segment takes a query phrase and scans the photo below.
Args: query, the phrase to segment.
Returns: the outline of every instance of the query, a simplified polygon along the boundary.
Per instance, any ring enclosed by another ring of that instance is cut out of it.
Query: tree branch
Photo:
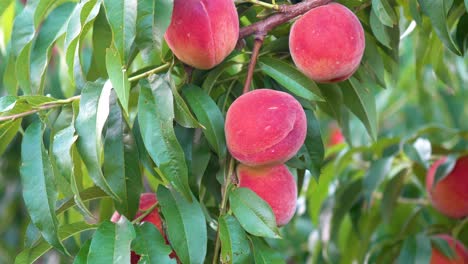
[[[279,5],[279,13],[273,15],[263,20],[257,22],[245,27],[241,28],[239,32],[239,40],[241,40],[248,36],[261,32],[265,32],[266,33],[278,26],[285,23],[294,18],[305,13],[313,8],[320,6],[325,5],[333,1],[334,0],[306,0],[306,1],[293,5]]]

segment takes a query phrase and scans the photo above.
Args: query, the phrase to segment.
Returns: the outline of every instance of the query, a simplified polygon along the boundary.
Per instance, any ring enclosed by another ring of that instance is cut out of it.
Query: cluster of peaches
[[[296,208],[297,190],[294,178],[284,163],[295,155],[304,142],[307,131],[307,119],[301,104],[290,94],[269,89],[257,89],[241,96],[234,101],[227,112],[225,128],[227,146],[232,156],[240,162],[236,169],[239,187],[249,188],[268,203],[272,209],[279,226],[287,224],[293,216]],[[291,56],[297,68],[314,81],[324,83],[338,82],[348,79],[358,68],[362,58],[365,46],[364,30],[354,13],[341,4],[331,3],[311,10],[294,22],[290,32],[289,44]],[[238,40],[239,30],[239,19],[233,0],[175,0],[171,23],[165,34],[167,44],[178,59],[186,64],[198,69],[211,69],[223,61],[234,49]],[[465,182],[458,182],[450,175],[438,183],[436,187],[428,187],[435,207],[450,216],[463,217],[468,215],[468,193],[466,179],[468,168],[468,157],[458,162],[452,173],[460,178],[465,178]],[[442,236],[459,252],[461,262],[444,262],[445,257],[434,249],[432,263],[467,263],[462,261],[468,254],[462,244],[448,237]],[[141,196],[140,210],[151,208],[157,201],[155,195],[147,193]],[[159,214],[156,209],[142,220],[153,223],[164,235]],[[428,186],[432,186],[434,168],[428,174]],[[137,263],[139,257],[132,253],[132,263]],[[116,213],[111,220],[116,221],[121,217]]]

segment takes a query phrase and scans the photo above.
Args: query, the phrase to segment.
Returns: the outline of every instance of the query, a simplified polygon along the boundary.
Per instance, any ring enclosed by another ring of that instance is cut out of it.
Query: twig
[[[271,9],[275,10],[279,10],[280,8],[280,6],[274,3],[272,4],[264,2],[257,0],[240,0],[242,1],[237,1],[235,2],[240,4],[243,3],[250,3],[261,6]]]
[[[80,100],[81,96],[77,95],[63,100],[58,100],[54,102],[48,103],[38,106],[35,108],[21,113],[3,116],[0,116],[0,122],[11,120],[14,120],[20,118],[37,113],[41,111],[47,110],[62,106],[71,103],[75,101]],[[160,66],[138,75],[133,76],[129,78],[130,82],[136,81],[147,77],[153,74],[160,72],[169,68],[172,63],[167,63]]]
[[[306,1],[293,5],[280,5],[278,9],[279,13],[273,15],[263,20],[257,22],[245,27],[241,28],[239,32],[239,41],[250,35],[255,34],[259,32],[268,32],[274,28],[280,25],[285,23],[294,18],[305,13],[311,9],[320,6],[325,5],[333,1],[331,0],[306,0]]]
[[[261,47],[264,41],[264,40],[266,33],[262,32],[260,32],[255,35],[255,40],[253,49],[250,62],[249,64],[248,71],[243,91],[244,94],[248,92],[252,81],[255,68],[260,50]]]
[[[61,100],[54,102],[41,105],[34,109],[24,112],[16,114],[11,115],[3,116],[0,117],[0,122],[6,121],[9,120],[13,120],[27,116],[42,111],[55,108],[66,104],[72,103],[72,102],[80,99],[80,98],[79,94],[78,96],[74,96],[67,99]]]
[[[416,205],[427,206],[431,203],[426,199],[414,199],[410,198],[398,197],[397,200],[398,203],[403,204],[411,204]],[[373,198],[381,200],[382,198],[383,200],[383,194],[379,192],[374,192],[372,196],[373,196]]]

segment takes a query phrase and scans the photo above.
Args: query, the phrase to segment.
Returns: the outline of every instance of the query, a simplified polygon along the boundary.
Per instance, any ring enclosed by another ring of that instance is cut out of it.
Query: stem
[[[250,3],[261,6],[271,9],[279,11],[280,10],[280,6],[274,3],[272,4],[264,2],[257,0],[244,0],[240,1],[237,1],[235,2],[240,4],[243,3]]]
[[[252,81],[254,72],[258,57],[260,49],[263,43],[266,34],[262,32],[255,35],[255,40],[251,58],[248,69],[247,77],[245,83],[243,91],[244,94],[248,92]]]
[[[229,162],[228,169],[224,176],[224,183],[222,191],[222,201],[220,207],[220,217],[226,214],[227,209],[228,195],[229,189],[234,181],[232,180],[233,178],[231,177],[234,172],[234,164],[235,162],[233,158],[228,158]],[[216,237],[215,248],[212,264],[216,264],[219,257],[220,246],[221,246],[219,234],[219,222],[218,225]]]

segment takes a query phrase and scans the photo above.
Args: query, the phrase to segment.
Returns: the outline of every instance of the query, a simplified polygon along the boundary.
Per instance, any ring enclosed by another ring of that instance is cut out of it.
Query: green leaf
[[[3,1],[0,5],[0,31],[2,31],[4,36],[3,40],[0,41],[0,50],[6,50],[6,48],[9,44],[11,39],[11,34],[13,27],[15,17],[15,13],[16,1],[10,0],[5,0],[7,1]]]
[[[373,75],[375,80],[377,81],[379,85],[385,87],[385,69],[382,57],[379,52],[377,44],[375,38],[370,34],[366,32],[365,35],[365,40],[366,40],[364,56],[363,55],[362,65],[365,70]]]
[[[219,65],[209,72],[204,79],[203,83],[201,87],[206,93],[210,94],[217,81],[222,74],[230,68],[235,65],[236,65],[236,62],[232,61],[224,61]]]
[[[129,56],[132,45],[135,39],[136,34],[137,12],[137,8],[138,0],[104,0],[104,5],[106,12],[107,18],[109,22],[113,35],[113,42],[121,58],[120,60],[125,66],[128,62]]]
[[[307,124],[307,133],[305,141],[303,146],[306,148],[308,155],[305,159],[308,169],[313,177],[318,181],[321,173],[321,168],[323,163],[324,157],[324,147],[321,135],[320,124],[318,120],[315,116],[313,111],[309,110],[306,110]]]
[[[212,147],[219,156],[222,160],[226,155],[226,146],[224,130],[224,118],[220,110],[212,98],[201,89],[193,85],[187,85],[183,90],[183,94],[195,115],[199,121],[205,128],[202,130],[206,138]]]
[[[61,252],[68,253],[58,237],[58,229],[59,223],[55,211],[55,206],[57,199],[57,194],[52,167],[42,140],[42,125],[38,120],[29,126],[26,130],[24,136],[21,149],[21,157],[22,164],[20,169],[23,192],[23,198],[27,209],[33,223],[41,232],[45,240]]]
[[[172,252],[172,248],[166,244],[164,238],[154,224],[146,222],[140,226],[136,227],[136,237],[132,244],[132,248],[137,254],[141,256],[139,263],[144,264],[175,264],[177,260],[169,258],[169,254]]]
[[[90,29],[91,24],[99,13],[101,0],[86,0],[78,3],[69,18],[66,31],[67,33],[64,42],[64,48],[66,61],[68,68],[68,72],[69,78],[73,81],[76,79],[75,72],[74,73],[76,62],[75,64],[75,60],[80,57],[76,55],[78,51],[79,43],[81,35],[86,33]]]
[[[107,220],[101,223],[93,236],[90,246],[88,256],[88,263],[130,263],[130,250],[132,241],[136,236],[136,234],[133,225],[125,217],[121,217],[117,223],[113,223]]]
[[[393,157],[388,157],[378,160],[372,162],[370,167],[367,171],[364,177],[363,186],[363,191],[368,201],[370,201],[373,193],[379,186],[382,183],[389,172],[393,161]]]
[[[121,55],[119,55],[119,51],[113,46],[106,50],[106,63],[108,75],[113,87],[124,110],[128,116],[128,110],[130,90],[130,83],[128,79],[128,75],[123,63],[122,64]]]
[[[397,264],[408,264],[406,263],[423,264],[430,263],[431,255],[432,251],[431,246],[430,239],[427,235],[423,234],[419,234],[415,236],[410,236],[406,238],[404,242],[397,260]]]
[[[441,40],[447,48],[457,55],[462,55],[459,49],[455,43],[449,31],[449,28],[447,22],[447,14],[446,12],[447,8],[445,0],[418,0],[421,8],[424,14],[428,16],[433,26],[436,33]]]
[[[431,241],[435,246],[438,250],[450,259],[451,259],[455,258],[456,254],[455,250],[450,245],[445,239],[438,237],[431,237]]]
[[[252,244],[253,254],[255,261],[256,264],[284,264],[286,263],[279,253],[279,252],[271,248],[263,241],[259,238],[255,237],[250,237],[251,242]]]
[[[444,179],[454,168],[457,160],[457,156],[455,155],[449,155],[443,163],[439,165],[435,173],[434,178],[433,186],[434,186],[440,181]]]
[[[86,264],[88,263],[87,258],[88,260],[88,255],[91,242],[91,239],[88,239],[81,247],[73,262],[73,264]]]
[[[389,31],[389,27],[385,26],[379,19],[374,10],[372,10],[370,14],[370,22],[371,30],[375,38],[382,44],[390,49],[392,49],[391,42],[391,37]]]
[[[377,139],[377,109],[374,94],[368,89],[365,84],[359,83],[356,79],[352,78],[347,81],[342,83],[343,100],[345,104],[362,122],[366,128],[370,136],[375,140]]]
[[[163,176],[170,182],[173,187],[188,199],[191,198],[188,182],[188,171],[183,150],[176,138],[173,126],[174,114],[173,99],[170,85],[162,78],[156,76],[149,81],[144,80],[140,82],[141,88],[138,105],[138,116],[140,129],[144,144],[151,157],[159,168]]]
[[[162,44],[164,40],[164,35],[171,21],[172,15],[173,10],[174,0],[155,0],[154,19],[153,33],[154,39],[154,44],[157,50],[162,50]]]
[[[151,0],[138,0],[138,4],[136,26],[136,33],[135,42],[139,49],[142,50],[153,46],[153,29],[154,19],[155,5],[155,1]]]
[[[397,24],[397,17],[394,10],[393,10],[391,6],[388,2],[387,0],[372,0],[372,8],[375,13],[383,24],[390,27]]]
[[[111,46],[112,38],[112,33],[105,14],[105,11],[102,7],[97,15],[93,24],[92,41],[92,56],[90,68],[87,76],[89,80],[93,81],[99,78],[108,78],[106,63],[106,50]]]
[[[289,91],[298,96],[304,98],[308,100],[323,101],[324,100],[321,91],[313,81],[309,79],[294,67],[291,65],[278,59],[273,58],[269,57],[263,57],[259,59],[259,66],[262,71],[269,76],[275,80]]]
[[[397,200],[404,186],[405,180],[405,175],[409,172],[405,168],[396,175],[388,182],[386,186],[383,194],[382,203],[380,209],[382,216],[384,220],[387,224],[391,224],[391,219],[393,215],[394,210],[397,205]]]
[[[206,227],[205,216],[201,207],[197,200],[192,196],[192,202],[188,201],[178,193],[173,191],[172,192],[165,188],[160,187],[157,192],[157,196],[167,227],[167,232],[168,238],[177,255],[182,263],[203,263],[207,252],[207,231]]]
[[[123,117],[123,113],[118,103],[114,92],[111,96],[110,109],[110,113],[107,124],[104,147],[104,173],[109,184],[112,189],[120,199],[120,201],[115,201],[116,210],[130,219],[134,217],[138,208],[139,201],[142,188],[142,176],[140,172],[139,159],[139,155],[133,135],[128,125]]]
[[[231,209],[243,228],[252,235],[274,238],[280,238],[279,231],[276,224],[275,216],[270,206],[255,193],[251,190],[246,188],[238,188],[230,193],[229,197]]]
[[[101,164],[102,156],[101,151],[102,145],[101,140],[103,127],[109,114],[109,99],[111,91],[110,81],[105,83],[100,80],[93,83],[87,83],[82,92],[80,102],[80,110],[75,125],[78,136],[77,145],[78,150],[94,183],[111,196],[118,200],[118,196],[114,193],[105,178],[101,170]]]
[[[41,239],[36,245],[30,248],[24,250],[17,256],[15,260],[15,264],[26,264],[33,263],[42,256],[49,251],[52,247],[45,241]],[[61,241],[63,241],[77,234],[87,231],[96,229],[96,225],[91,225],[84,222],[78,222],[71,224],[65,225],[59,228],[59,232],[58,235]]]
[[[35,31],[34,16],[35,8],[32,4],[26,6],[23,10],[15,19],[13,27],[11,44],[12,50],[11,48],[12,54],[16,59],[15,70],[16,76],[18,83],[22,89],[25,94],[31,94],[32,92],[30,86],[30,54],[33,38],[34,40]]]
[[[245,232],[242,228],[237,220],[233,216],[229,215],[220,216],[218,223],[219,229],[219,235],[221,243],[221,263],[249,263],[251,254],[248,239]]]
[[[432,150],[431,143],[429,140],[422,138],[418,138],[412,145],[408,144],[408,143],[403,146],[403,149],[405,153],[409,158],[422,166],[427,169],[429,165],[429,159],[431,158],[431,154]]]
[[[67,21],[76,4],[74,3],[66,3],[54,9],[48,16],[41,26],[41,28],[31,52],[31,79],[32,91],[35,93],[42,93],[44,82],[44,75],[47,68],[51,50],[55,41],[63,35],[65,34],[66,24]]]
[[[0,16],[4,13],[11,4],[12,3],[15,1],[11,0],[4,0],[6,1],[2,1],[0,4]]]
[[[65,180],[72,192],[77,206],[83,214],[85,216],[92,218],[92,214],[87,208],[81,199],[81,198],[77,184],[75,173],[81,168],[76,168],[73,161],[72,152],[72,147],[76,140],[74,124],[73,121],[70,126],[60,131],[54,136],[52,146],[52,151],[54,158],[54,162],[58,171]],[[79,166],[81,164],[76,164]]]
[[[107,194],[98,187],[91,187],[89,188],[84,190],[79,193],[80,196],[83,202],[85,202],[98,199],[109,198],[109,195]],[[72,197],[63,201],[63,203],[57,208],[56,213],[58,215],[63,213],[76,205],[76,200]]]
[[[195,118],[191,112],[188,106],[180,94],[175,85],[171,80],[167,80],[171,85],[171,87],[175,102],[175,119],[177,123],[186,128],[198,128],[202,126]],[[170,76],[168,73],[167,77],[170,78]]]
[[[9,121],[2,123],[0,123],[0,156],[3,155],[3,154],[9,145],[10,142],[14,139],[20,128],[22,119],[18,119],[10,121]]]

